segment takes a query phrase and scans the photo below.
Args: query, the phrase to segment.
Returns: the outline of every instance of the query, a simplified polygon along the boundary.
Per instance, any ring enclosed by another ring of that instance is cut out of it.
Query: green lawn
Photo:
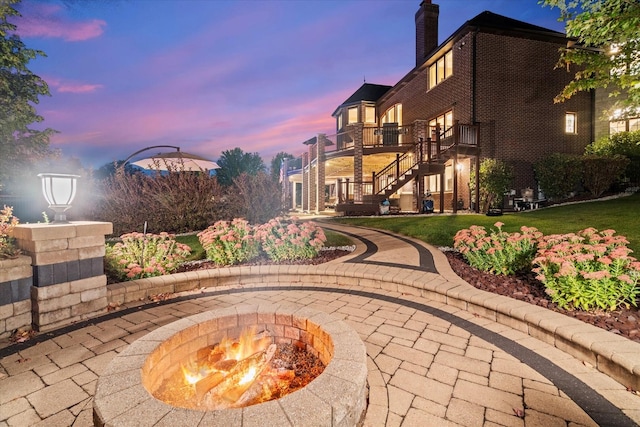
[[[453,237],[458,230],[475,225],[490,227],[497,221],[504,222],[503,230],[509,232],[517,231],[522,226],[536,227],[545,234],[551,234],[575,232],[592,226],[598,230],[613,229],[619,235],[625,236],[631,243],[627,246],[633,250],[636,258],[640,258],[640,192],[631,196],[604,201],[576,204],[516,213],[507,213],[497,218],[479,214],[441,215],[427,216],[394,216],[376,217],[338,218],[334,220],[344,224],[357,225],[388,230],[404,235],[414,237],[437,246],[453,246]]]

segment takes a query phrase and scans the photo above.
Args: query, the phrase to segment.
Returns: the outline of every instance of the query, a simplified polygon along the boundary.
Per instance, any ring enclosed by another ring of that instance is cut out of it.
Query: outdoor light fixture
[[[66,223],[67,221],[65,212],[70,208],[76,194],[77,180],[80,176],[72,174],[42,173],[37,176],[41,178],[43,194],[51,209],[55,212],[54,222],[59,223]]]

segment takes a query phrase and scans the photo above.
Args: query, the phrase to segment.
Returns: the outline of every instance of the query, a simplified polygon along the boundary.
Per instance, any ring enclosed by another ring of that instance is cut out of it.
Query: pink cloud
[[[55,89],[59,93],[74,93],[78,94],[83,93],[92,93],[104,87],[102,84],[91,84],[75,82],[64,81],[60,79],[53,77],[48,76],[44,77],[50,87]]]
[[[57,91],[62,93],[66,92],[71,93],[91,93],[103,87],[103,85],[97,84],[63,84],[57,87]]]
[[[97,19],[81,22],[74,22],[60,15],[61,8],[60,6],[35,3],[29,2],[21,12],[22,17],[17,20],[17,32],[22,37],[62,38],[67,41],[81,41],[97,37],[103,34],[107,22]]]

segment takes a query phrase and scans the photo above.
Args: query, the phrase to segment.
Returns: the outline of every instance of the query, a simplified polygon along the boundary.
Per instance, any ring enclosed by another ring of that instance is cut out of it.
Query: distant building
[[[333,111],[336,122],[336,135],[319,135],[305,142],[307,149],[300,160],[288,162],[284,188],[292,209],[319,212],[329,208],[348,213],[375,212],[380,201],[389,197],[393,208],[405,211],[419,211],[424,194],[428,191],[433,195],[436,211],[476,208],[473,175],[483,157],[501,159],[513,166],[515,174],[513,189],[518,196],[526,188],[537,189],[532,164],[552,153],[582,154],[585,147],[596,137],[595,95],[580,92],[563,104],[554,104],[553,99],[573,77],[564,70],[555,68],[561,47],[568,45],[565,34],[485,11],[465,23],[438,46],[438,5],[424,0],[415,15],[416,35],[416,66],[393,86],[365,83]]]

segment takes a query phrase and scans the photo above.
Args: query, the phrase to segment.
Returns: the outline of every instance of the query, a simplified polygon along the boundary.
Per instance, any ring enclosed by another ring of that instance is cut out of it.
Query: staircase
[[[406,153],[396,155],[396,159],[380,171],[373,174],[372,179],[373,188],[371,194],[363,196],[361,204],[345,204],[346,206],[337,205],[335,210],[348,214],[378,212],[379,203],[394,194],[407,183],[421,176],[431,175],[444,173],[445,164],[457,153],[477,155],[478,139],[478,125],[462,125],[456,122],[452,127],[441,132],[438,125],[434,134],[435,138],[412,145]]]

